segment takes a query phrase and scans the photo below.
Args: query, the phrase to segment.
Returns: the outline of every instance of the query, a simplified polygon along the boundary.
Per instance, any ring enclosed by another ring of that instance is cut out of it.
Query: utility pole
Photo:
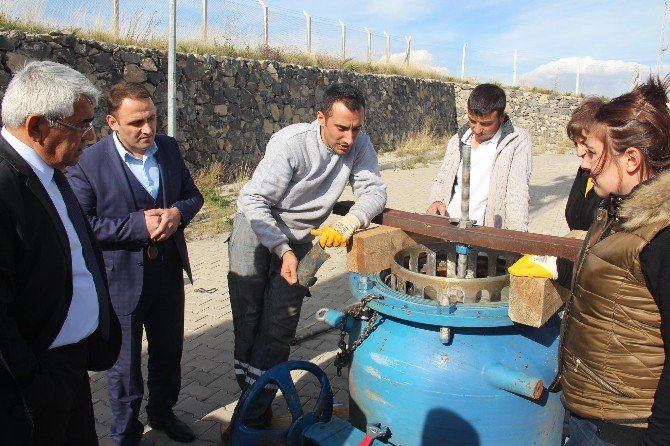
[[[580,94],[580,75],[581,65],[581,61],[579,58],[577,62],[576,77],[576,83],[575,94],[578,95]]]
[[[463,81],[465,77],[465,64],[466,54],[467,42],[463,44],[462,55],[461,74],[461,81]]]
[[[341,53],[342,61],[346,61],[346,25],[341,19],[337,19],[341,27]]]
[[[118,38],[119,36],[119,0],[113,0],[112,29],[114,37]]]
[[[405,65],[409,67],[410,63],[411,55],[411,39],[412,39],[411,35],[409,36],[405,36],[406,41],[407,45],[406,50]]]
[[[513,79],[512,86],[516,86],[517,84],[517,74],[518,54],[518,49],[515,49],[514,52],[514,60],[513,75]]]
[[[306,19],[306,23],[307,45],[307,55],[311,55],[312,52],[311,47],[311,16],[304,10],[303,9],[303,13]]]
[[[269,47],[268,46],[268,28],[269,24],[268,11],[268,7],[266,3],[262,0],[258,0],[263,10],[263,43],[265,48]]]
[[[169,21],[168,56],[168,76],[167,83],[168,90],[167,94],[168,98],[168,111],[167,134],[175,138],[176,126],[176,53],[176,0],[170,0]]]
[[[668,49],[668,45],[665,39],[666,26],[666,22],[668,10],[668,0],[664,4],[664,11],[662,21],[662,27],[660,37],[659,50],[657,66],[657,72],[660,77],[662,72],[663,66],[663,60],[665,51]]]
[[[207,43],[207,33],[208,35],[207,26],[207,17],[208,15],[207,10],[208,4],[208,0],[202,0],[202,20],[201,31],[203,43]]]
[[[390,64],[390,36],[388,32],[384,31],[384,34],[386,38],[386,63],[387,65]]]
[[[364,27],[365,32],[366,30],[367,36],[367,60],[368,64],[371,64],[372,60],[371,40],[371,34],[370,30],[366,27]]]

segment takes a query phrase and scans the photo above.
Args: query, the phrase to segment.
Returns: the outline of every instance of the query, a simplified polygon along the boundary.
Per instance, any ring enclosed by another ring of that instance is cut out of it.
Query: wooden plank
[[[582,246],[582,240],[487,227],[459,228],[447,218],[433,215],[411,213],[387,208],[372,221],[376,223],[402,229],[407,232],[470,245],[525,254],[551,255],[576,261]],[[353,204],[350,200],[336,203],[333,212],[339,215],[344,215]]]
[[[509,317],[515,322],[535,327],[540,327],[554,314],[562,307],[567,300],[570,292],[554,281],[546,278],[510,276],[509,309]]]
[[[400,229],[382,225],[355,233],[348,247],[347,264],[347,269],[352,272],[363,274],[368,274],[381,271],[390,267],[395,253],[407,247],[416,245],[417,241],[407,233]]]

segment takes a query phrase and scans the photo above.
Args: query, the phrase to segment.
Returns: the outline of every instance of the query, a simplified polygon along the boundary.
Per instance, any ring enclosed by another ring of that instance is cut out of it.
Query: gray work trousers
[[[280,276],[281,260],[260,243],[244,214],[236,213],[228,244],[229,262],[228,284],[234,327],[234,369],[239,386],[244,391],[258,379],[265,371],[289,358],[290,344],[294,338],[299,320],[302,302],[307,290],[299,285],[290,285]],[[277,389],[270,384],[260,395],[255,406],[247,416],[246,423],[249,427],[261,428],[266,426],[267,419],[262,418],[269,409]],[[311,247],[312,243],[290,244],[298,259],[302,259]]]

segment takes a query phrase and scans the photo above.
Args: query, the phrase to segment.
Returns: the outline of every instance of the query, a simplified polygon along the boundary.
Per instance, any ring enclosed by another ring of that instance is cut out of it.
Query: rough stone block
[[[535,327],[540,327],[557,311],[562,307],[567,300],[570,292],[555,282],[547,278],[525,277],[510,276],[509,306],[508,315],[514,322]]]
[[[24,55],[19,53],[6,53],[6,65],[10,72],[15,73],[19,70],[23,68],[31,59]]]
[[[147,80],[146,73],[140,68],[136,65],[132,64],[126,64],[123,71],[124,79],[128,82],[144,83]]]

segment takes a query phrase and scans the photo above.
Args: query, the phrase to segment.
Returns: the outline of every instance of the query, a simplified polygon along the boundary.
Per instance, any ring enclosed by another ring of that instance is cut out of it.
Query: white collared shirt
[[[97,328],[99,321],[99,306],[96,288],[91,274],[86,266],[80,241],[73,225],[68,215],[66,206],[61,194],[53,178],[54,169],[45,163],[39,155],[31,148],[18,139],[3,127],[0,133],[10,145],[30,166],[44,187],[56,209],[66,231],[70,247],[72,262],[72,298],[66,319],[58,335],[51,345],[50,349],[57,347],[76,343],[89,336]]]
[[[497,148],[502,132],[502,125],[490,140],[480,143],[476,149],[471,150],[469,213],[470,220],[474,220],[477,225],[483,225],[486,208],[489,192],[491,173],[496,153]],[[462,159],[457,172],[454,193],[448,206],[447,211],[450,217],[460,218],[461,212],[462,182]],[[471,144],[472,132],[469,128],[460,140],[465,144]]]

